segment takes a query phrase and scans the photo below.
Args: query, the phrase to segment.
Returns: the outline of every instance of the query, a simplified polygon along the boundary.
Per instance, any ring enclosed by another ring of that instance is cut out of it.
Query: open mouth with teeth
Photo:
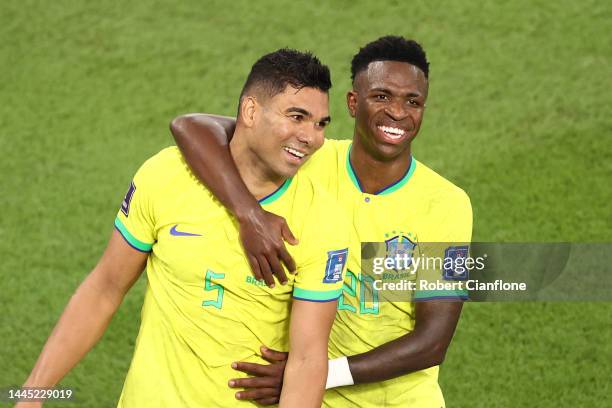
[[[283,150],[288,153],[289,157],[296,161],[300,161],[306,157],[306,153],[303,152],[293,148],[285,146],[284,148],[283,146]]]
[[[407,132],[403,129],[396,127],[378,125],[377,128],[382,135],[384,140],[391,142],[397,142],[401,140],[405,136]]]
[[[379,125],[378,128],[381,131],[388,137],[391,139],[395,140],[399,139],[406,134],[406,130],[390,126],[385,126]]]

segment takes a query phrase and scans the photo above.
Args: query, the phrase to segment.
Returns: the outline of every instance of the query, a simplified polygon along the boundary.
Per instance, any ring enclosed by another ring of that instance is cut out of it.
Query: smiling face
[[[330,121],[328,106],[328,94],[316,88],[306,87],[298,89],[288,85],[283,92],[259,101],[254,98],[245,98],[243,109],[252,119],[252,131],[249,137],[249,147],[270,177],[275,178],[279,177],[286,178],[293,176],[301,165],[305,163],[312,154],[321,147],[324,141],[324,129]]]
[[[412,141],[419,131],[423,116],[428,87],[428,82],[422,70],[411,64],[405,62],[391,61],[374,61],[365,69],[357,74],[354,81],[353,90],[347,94],[347,102],[350,114],[355,118],[355,134],[354,143],[359,145],[375,159],[383,161],[390,161],[408,151]]]

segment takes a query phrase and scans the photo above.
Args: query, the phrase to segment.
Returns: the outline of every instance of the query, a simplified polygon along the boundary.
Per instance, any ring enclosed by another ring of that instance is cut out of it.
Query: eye
[[[421,105],[421,104],[418,100],[414,99],[409,99],[408,102],[409,105],[416,107],[420,107]]]
[[[293,120],[297,122],[301,122],[304,118],[304,116],[299,114],[292,114],[288,116]]]
[[[319,129],[323,129],[328,126],[329,122],[330,121],[321,121],[316,123],[316,127],[321,128]]]
[[[376,94],[375,96],[374,94],[374,99],[378,101],[385,101],[389,100],[389,99],[388,95],[382,94]]]

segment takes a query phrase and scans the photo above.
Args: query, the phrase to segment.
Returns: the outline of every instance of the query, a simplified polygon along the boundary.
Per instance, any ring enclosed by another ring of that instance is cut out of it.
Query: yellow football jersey
[[[115,226],[130,245],[141,251],[150,252],[146,272],[148,283],[141,317],[142,321],[133,358],[118,405],[124,408],[139,407],[230,407],[252,405],[234,398],[235,391],[227,386],[228,379],[242,376],[230,366],[233,361],[249,361],[263,363],[259,349],[262,344],[280,350],[287,350],[291,298],[313,301],[335,301],[341,294],[343,270],[347,257],[349,227],[342,212],[326,194],[314,187],[309,178],[298,174],[284,183],[277,191],[260,201],[265,209],[284,217],[300,242],[298,246],[288,248],[297,265],[297,274],[288,276],[288,285],[277,284],[273,290],[253,278],[239,239],[239,231],[231,216],[190,171],[176,147],[163,150],[144,164],[136,174],[115,221]]]
[[[381,243],[374,250],[386,249],[388,255],[408,250],[416,257],[431,243],[456,243],[460,246],[471,241],[472,217],[471,203],[465,192],[413,158],[410,167],[401,180],[376,194],[363,193],[349,159],[351,141],[327,140],[322,148],[301,170],[319,183],[336,198],[352,222],[359,241]],[[339,301],[338,312],[332,331],[329,348],[330,358],[363,353],[411,332],[414,327],[414,298],[456,298],[465,296],[465,292],[417,290],[406,294],[406,300],[398,301],[396,292],[392,300],[385,300],[384,294],[375,289],[373,275],[362,273],[359,253],[352,251],[345,279],[343,294]],[[438,366],[386,381],[333,389],[326,392],[323,405],[333,407],[443,407],[444,401],[438,383]],[[383,281],[397,280],[400,274],[386,273]],[[364,258],[372,256],[364,253]]]

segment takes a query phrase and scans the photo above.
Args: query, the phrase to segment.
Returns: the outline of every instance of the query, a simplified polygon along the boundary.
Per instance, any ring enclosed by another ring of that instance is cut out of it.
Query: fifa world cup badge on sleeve
[[[327,260],[325,276],[322,283],[334,283],[338,282],[342,280],[342,273],[343,269],[348,257],[348,248],[340,250],[332,251],[328,251],[328,258]]]
[[[466,265],[466,260],[468,256],[469,248],[468,244],[463,246],[452,246],[447,248],[444,255],[443,274],[443,278],[446,280],[468,280],[468,269]]]
[[[133,181],[132,181],[130,186],[125,196],[121,206],[121,210],[125,215],[127,217],[129,213],[130,205],[132,199],[135,191],[136,187]]]

